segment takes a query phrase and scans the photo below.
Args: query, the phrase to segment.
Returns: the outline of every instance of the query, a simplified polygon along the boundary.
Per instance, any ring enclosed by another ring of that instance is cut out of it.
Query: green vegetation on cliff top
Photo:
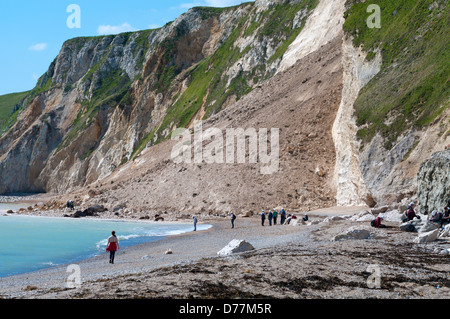
[[[383,61],[380,73],[362,89],[355,105],[355,113],[359,127],[358,137],[366,144],[378,133],[385,137],[385,146],[388,150],[395,145],[398,138],[411,129],[422,129],[437,119],[449,105],[450,47],[449,0],[377,0],[372,2],[348,1],[353,4],[345,14],[344,31],[352,37],[356,46],[361,46],[368,54],[368,59],[374,58],[376,49],[381,51]],[[366,12],[368,5],[374,3],[381,7],[381,28],[369,29],[365,21],[371,14]]]
[[[8,94],[0,96],[0,136],[9,127],[15,122],[18,114],[18,109],[13,115],[12,112],[17,104],[21,103],[26,97],[31,92],[29,91],[24,92]]]

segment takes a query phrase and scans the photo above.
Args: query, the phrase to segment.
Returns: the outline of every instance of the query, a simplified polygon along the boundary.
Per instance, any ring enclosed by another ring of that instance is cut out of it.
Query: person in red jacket
[[[374,226],[372,227],[381,228],[386,228],[388,227],[382,224],[381,223],[384,218],[379,216],[380,217],[378,217],[374,220],[372,225]]]
[[[119,251],[119,241],[115,233],[115,231],[112,231],[112,235],[108,238],[108,242],[106,250],[108,252],[109,250],[110,254],[110,261],[108,261],[112,264],[114,264],[115,253],[118,249]]]

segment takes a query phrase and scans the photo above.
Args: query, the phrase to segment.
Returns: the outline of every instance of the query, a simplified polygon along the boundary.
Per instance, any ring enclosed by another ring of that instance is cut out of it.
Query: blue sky
[[[226,7],[249,1],[239,0],[166,0],[162,1],[150,0],[107,0],[97,0],[93,1],[81,0],[41,0],[13,1],[1,0],[0,5],[0,41],[2,45],[0,51],[0,95],[30,90],[34,87],[38,78],[47,71],[50,64],[58,54],[63,43],[67,40],[75,37],[100,35],[155,28],[160,27],[175,19],[190,8],[196,6]],[[67,21],[75,11],[67,12],[68,7],[73,4],[77,5],[80,10],[80,28],[69,28]]]

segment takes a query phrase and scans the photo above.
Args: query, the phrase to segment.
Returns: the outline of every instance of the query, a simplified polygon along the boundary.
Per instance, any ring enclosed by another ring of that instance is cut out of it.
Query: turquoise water
[[[120,249],[127,247],[161,239],[166,236],[193,231],[193,225],[187,224],[139,222],[107,221],[88,219],[54,218],[10,215],[11,216],[0,216],[0,277],[23,273],[42,269],[58,265],[72,263],[101,254],[105,254],[107,240],[113,229],[120,240]],[[198,225],[197,230],[209,229],[209,225]]]

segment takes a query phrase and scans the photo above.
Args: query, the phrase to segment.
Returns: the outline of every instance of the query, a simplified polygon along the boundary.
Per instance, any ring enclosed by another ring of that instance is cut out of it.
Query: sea
[[[108,238],[114,229],[119,239],[121,249],[140,244],[160,240],[168,236],[185,233],[193,231],[193,225],[189,223],[172,223],[141,221],[136,222],[115,220],[83,219],[26,216],[14,214],[5,214],[8,209],[16,210],[27,205],[11,203],[0,203],[0,278],[39,270],[60,265],[73,263],[105,253]],[[209,229],[211,225],[197,225],[197,230]]]

